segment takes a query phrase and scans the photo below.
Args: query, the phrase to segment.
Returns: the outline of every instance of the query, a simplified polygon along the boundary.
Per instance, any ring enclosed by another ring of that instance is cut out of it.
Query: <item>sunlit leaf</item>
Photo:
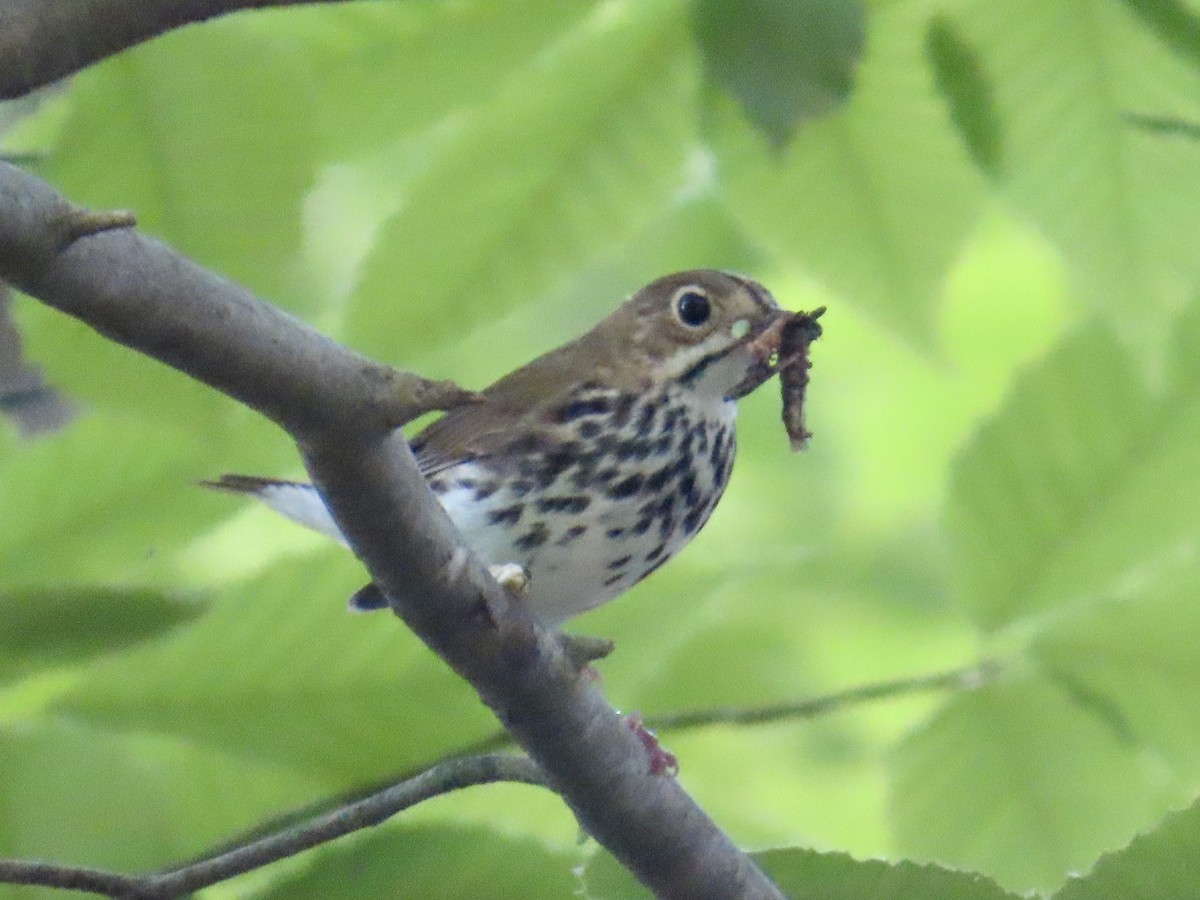
[[[1195,15],[1175,3],[1091,0],[1051,3],[1029,0],[1005,3],[973,0],[958,9],[956,19],[987,70],[1004,133],[1004,187],[1009,197],[1044,229],[1069,262],[1080,300],[1105,313],[1127,342],[1150,346],[1165,333],[1170,315],[1193,297],[1200,274],[1200,257],[1194,251],[1200,240],[1200,156],[1193,141],[1148,132],[1130,125],[1128,114],[1187,119],[1195,114],[1195,99],[1200,93],[1200,69],[1159,41],[1166,30],[1187,46],[1194,46]],[[1164,26],[1157,34],[1135,18],[1131,10]]]
[[[1158,900],[1169,897],[1186,897],[1193,893],[1200,876],[1200,805],[1194,804],[1186,810],[1171,814],[1153,829],[1133,839],[1127,847],[1103,856],[1086,875],[1074,877],[1054,896],[1054,900]]]
[[[1002,411],[977,434],[957,461],[945,524],[954,550],[952,561],[968,612],[983,628],[992,629],[1069,599],[1094,579],[1095,565],[1110,571],[1105,561],[1111,547],[1099,546],[1084,558],[1070,560],[1082,534],[1092,521],[1103,516],[1114,498],[1130,491],[1129,476],[1136,472],[1154,473],[1144,462],[1151,416],[1151,400],[1118,344],[1105,329],[1094,327],[1074,335],[1040,365],[1026,372],[1016,383]]]
[[[1194,587],[1200,574],[1200,517],[1197,513],[1196,441],[1200,430],[1200,305],[1176,325],[1175,347],[1169,361],[1170,376],[1156,415],[1135,440],[1136,455],[1130,470],[1113,475],[1117,488],[1091,503],[1099,509],[1076,540],[1081,552],[1064,553],[1064,559],[1089,571],[1087,582],[1096,584],[1093,602],[1051,621],[1031,647],[1046,670],[1065,674],[1117,711],[1132,736],[1171,763],[1174,775],[1186,785],[1200,786],[1196,749],[1200,744],[1200,719],[1192,699],[1200,671],[1191,638],[1200,627]]]
[[[56,704],[60,711],[109,728],[168,734],[192,743],[315,772],[345,785],[372,780],[439,756],[496,728],[494,721],[470,689],[389,614],[353,615],[346,610],[346,599],[365,579],[360,565],[346,552],[337,548],[317,557],[279,562],[261,578],[224,588],[208,616],[185,631],[100,663]]]
[[[930,345],[930,324],[948,268],[957,255],[980,207],[982,181],[973,168],[929,71],[922,27],[926,17],[918,4],[894,4],[873,11],[869,24],[871,37],[851,102],[836,114],[809,124],[780,152],[752,130],[728,103],[716,102],[709,116],[709,134],[732,213],[745,232],[790,268],[812,274],[847,301],[858,305],[918,344]]]
[[[1148,391],[1108,330],[1094,326],[1077,333],[1018,381],[1002,411],[965,450],[957,467],[947,523],[967,611],[984,630],[1022,624],[1043,676],[957,700],[906,745],[899,760],[896,816],[908,850],[989,871],[1013,886],[1053,887],[1054,879],[1147,824],[1200,783],[1194,760],[1200,729],[1189,700],[1196,676],[1188,636],[1200,542],[1200,482],[1194,460],[1200,434],[1200,385],[1194,351],[1200,336],[1195,311],[1177,326],[1177,349],[1166,365],[1169,374],[1158,396]],[[973,799],[958,818],[935,806],[956,790]],[[1035,853],[1018,851],[1019,836],[1038,835]]]
[[[197,479],[214,476],[239,459],[252,468],[287,451],[286,442],[241,443],[238,437],[267,433],[265,423],[252,423],[247,414],[233,418],[237,428],[186,429],[129,415],[89,415],[62,432],[31,443],[16,442],[0,456],[0,506],[5,520],[0,532],[0,584],[9,587],[72,583],[106,583],[159,577],[169,566],[168,555],[228,513],[228,502],[194,485]]]
[[[900,746],[894,763],[892,817],[900,850],[907,855],[985,872],[1010,889],[1051,891],[1071,872],[1087,868],[1100,853],[1119,845],[1155,820],[1173,799],[1139,748],[1057,686],[1037,678],[1022,678],[957,696],[941,712]]]
[[[682,9],[676,0],[608,4],[548,45],[536,59],[508,79],[487,103],[450,115],[425,135],[382,150],[379,158],[392,158],[399,178],[380,183],[380,209],[394,213],[379,230],[348,312],[346,336],[356,345],[386,355],[394,344],[392,332],[401,327],[416,344],[461,333],[465,325],[490,318],[564,281],[571,272],[641,230],[688,182],[685,162],[691,149],[696,72],[680,29]],[[364,160],[361,165],[378,168],[377,160]]]
[[[224,837],[248,827],[275,808],[296,802],[318,788],[284,769],[253,763],[243,757],[215,754],[184,745],[136,735],[120,736],[59,721],[0,727],[0,856],[30,858],[134,872],[181,862]]]
[[[520,3],[365,3],[301,6],[280,15],[244,15],[247,27],[264,39],[291,40],[316,78],[312,87],[315,105],[310,117],[330,160],[355,158],[403,135],[427,130],[451,111],[476,104],[493,94],[504,79],[544,51],[545,47],[592,12],[596,0],[524,0]],[[285,131],[278,139],[292,139]]]
[[[1200,474],[1195,465],[1195,448],[1200,437],[1200,379],[1188,351],[1198,334],[1195,315],[1179,329],[1181,350],[1175,376],[1159,400],[1149,393],[1111,335],[1099,327],[1081,331],[1018,381],[1002,412],[977,435],[958,461],[946,524],[955,548],[955,564],[970,614],[985,628],[995,628],[1034,612],[1120,593],[1167,566],[1196,572],[1193,556],[1200,541]]]
[[[1017,895],[1006,892],[992,881],[977,874],[906,862],[890,863],[879,860],[857,860],[845,854],[821,853],[807,849],[782,849],[755,853],[754,858],[788,897],[819,897],[823,900],[860,900],[865,897],[883,900],[1017,900]],[[598,852],[588,863],[583,874],[585,896],[591,900],[642,900],[653,895],[641,886],[608,853]]]
[[[176,30],[82,72],[72,83],[71,112],[44,173],[76,201],[96,206],[134,209],[140,227],[197,259],[273,298],[303,307],[306,293],[294,280],[299,244],[299,206],[321,148],[312,104],[319,76],[293,20],[274,12],[272,30],[251,27],[240,16],[222,19],[202,27]]]
[[[1172,777],[1193,790],[1200,788],[1200,766],[1195,748],[1200,747],[1200,713],[1193,702],[1200,666],[1192,639],[1200,625],[1200,612],[1195,601],[1195,576],[1188,566],[1167,566],[1163,572],[1147,572],[1141,584],[1133,584],[1086,614],[1072,616],[1050,628],[1031,647],[1042,668],[1065,681],[1083,703],[1091,704],[1098,713],[1109,718],[1122,733],[1165,763],[1163,777]]]

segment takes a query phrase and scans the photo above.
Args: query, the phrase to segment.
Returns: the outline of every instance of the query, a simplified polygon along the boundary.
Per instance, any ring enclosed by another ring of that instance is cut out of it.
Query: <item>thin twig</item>
[[[85,892],[116,898],[154,898],[161,896],[148,891],[142,876],[132,876],[84,867],[77,867],[30,860],[0,860],[0,883],[49,887]]]
[[[499,782],[545,785],[544,775],[528,757],[508,754],[491,754],[447,760],[414,777],[324,815],[207,860],[158,873],[125,875],[87,868],[57,865],[38,861],[0,860],[0,882],[74,889],[120,898],[175,898],[294,855],[362,829],[380,824],[394,815],[425,800],[469,786]]]
[[[866,684],[817,698],[753,707],[723,707],[700,709],[647,718],[647,725],[657,731],[679,731],[714,725],[758,725],[787,720],[810,719],[825,714],[843,711],[855,706],[903,695],[943,690],[975,688],[994,680],[1002,669],[998,662],[989,660],[974,666],[904,679]]]
[[[994,681],[1002,670],[1002,664],[995,660],[986,660],[974,665],[908,678],[870,683],[822,696],[783,703],[761,706],[709,708],[646,717],[646,725],[657,733],[686,731],[714,725],[751,726],[791,720],[805,720],[845,711],[864,704],[901,696],[945,690],[973,689]],[[321,799],[273,817],[203,853],[197,859],[211,858],[315,816],[322,815],[377,794],[392,785],[405,782],[422,770],[418,767],[405,770],[334,796]],[[498,730],[458,750],[456,756],[469,757],[496,752],[512,745],[512,738],[505,730]]]

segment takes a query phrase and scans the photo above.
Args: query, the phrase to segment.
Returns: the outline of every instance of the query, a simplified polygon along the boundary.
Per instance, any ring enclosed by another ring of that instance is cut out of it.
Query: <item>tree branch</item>
[[[546,784],[540,769],[528,757],[500,754],[449,759],[413,778],[303,824],[208,859],[165,872],[140,875],[125,875],[88,868],[65,866],[33,861],[0,860],[0,882],[74,889],[123,898],[175,898],[207,887],[357,831],[383,823],[394,815],[425,800],[470,786],[504,781],[538,785]]]
[[[0,278],[91,326],[107,337],[150,355],[251,406],[293,433],[364,428],[379,432],[390,430],[424,412],[465,402],[474,396],[446,382],[430,382],[353,354],[288,314],[255,297],[245,289],[194,264],[161,243],[134,232],[130,214],[89,212],[68,203],[47,184],[0,162],[0,272]],[[233,335],[239,335],[235,351],[224,344]]]
[[[346,2],[342,0],[158,0],[149,4],[143,0],[5,0],[0,6],[0,78],[0,100],[19,97],[120,51],[178,27],[244,9],[318,3]]]
[[[404,437],[392,429],[398,419],[428,404],[428,383],[364,360],[234,285],[130,229],[105,230],[63,245],[62,238],[77,210],[39,180],[0,163],[0,277],[126,345],[161,360],[250,405],[289,429],[343,533],[405,622],[471,684],[566,801],[583,827],[660,896],[699,898],[781,898],[778,890],[671,778],[653,774],[639,737],[569,661],[556,634],[540,630],[526,607],[505,592],[467,549],[420,475]],[[414,395],[396,399],[399,386],[414,386]],[[381,392],[378,373],[390,373]]]

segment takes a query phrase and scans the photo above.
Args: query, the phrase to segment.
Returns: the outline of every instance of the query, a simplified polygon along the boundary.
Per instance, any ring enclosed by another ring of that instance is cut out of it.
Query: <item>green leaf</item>
[[[233,427],[188,428],[130,415],[86,416],[65,431],[35,442],[16,442],[0,455],[0,506],[6,516],[0,539],[0,587],[71,583],[139,583],[171,581],[170,553],[229,513],[228,501],[195,486],[195,480],[221,473],[234,458],[253,466],[279,457],[289,448],[276,434],[269,443],[252,440],[268,426],[244,410],[232,418]]]
[[[494,318],[562,282],[569,274],[640,231],[688,183],[685,165],[694,130],[691,113],[696,76],[681,30],[682,5],[676,0],[653,0],[645,3],[598,7],[590,17],[564,33],[506,81],[486,103],[450,116],[418,138],[408,137],[358,165],[366,168],[359,182],[370,184],[372,171],[393,168],[395,176],[377,181],[375,209],[391,218],[365,227],[374,242],[346,316],[346,336],[356,345],[378,354],[392,353],[398,327],[417,345],[463,332],[465,326]]]
[[[1072,0],[1065,2],[971,0],[956,9],[956,19],[989,75],[1004,134],[1004,190],[1015,204],[1038,223],[1065,256],[1081,300],[1105,314],[1127,342],[1151,348],[1166,331],[1170,316],[1192,297],[1200,277],[1200,156],[1193,142],[1156,134],[1129,125],[1128,114],[1184,119],[1194,118],[1196,96],[1200,95],[1200,69],[1171,50],[1132,11],[1161,23],[1182,21],[1178,6],[1155,3]],[[1192,39],[1171,25],[1171,32],[1191,47]]]
[[[98,206],[134,208],[141,226],[212,269],[244,283],[267,298],[318,319],[344,297],[323,284],[322,258],[343,256],[342,223],[310,189],[346,158],[363,159],[407,136],[433,127],[451,111],[472,107],[593,8],[583,0],[542,0],[518,5],[389,3],[324,5],[294,10],[249,12],[169,33],[88,70],[73,81],[63,133],[43,171],[75,200]],[[54,333],[34,354],[71,378],[77,373],[91,397],[197,422],[173,406],[183,378],[111,344],[88,350],[103,362],[104,379],[74,362],[80,341]]]
[[[1200,538],[1200,472],[1195,465],[1195,448],[1200,440],[1200,371],[1192,353],[1200,341],[1200,314],[1194,309],[1175,326],[1178,344],[1168,360],[1169,378],[1159,398],[1149,394],[1108,331],[1094,326],[1075,334],[1042,364],[1018,380],[1002,412],[978,434],[959,459],[948,505],[947,528],[954,546],[954,562],[970,615],[983,627],[992,630],[1033,613],[1073,605],[1085,612],[1099,600],[1127,595],[1168,572],[1177,580],[1200,574],[1200,566],[1186,550]]]
[[[947,272],[976,219],[982,197],[982,181],[970,161],[933,82],[922,36],[926,12],[917,4],[892,4],[872,10],[869,44],[850,103],[834,115],[808,125],[780,152],[759,136],[723,98],[715,98],[708,118],[708,135],[731,212],[744,231],[785,267],[814,275],[828,287],[919,345],[930,346],[931,323]]]
[[[563,296],[557,296],[545,305],[574,313],[576,329],[586,329],[613,310],[618,299],[629,295],[644,283],[648,273],[663,273],[696,268],[715,268],[733,271],[752,272],[761,269],[763,261],[759,252],[735,226],[724,203],[713,188],[668,208],[642,231],[632,236],[618,252],[574,274]],[[539,318],[547,315],[547,311],[539,311]]]
[[[359,563],[341,548],[309,558],[281,561],[260,578],[223,588],[209,614],[186,630],[94,665],[57,703],[58,711],[110,729],[164,734],[227,753],[285,764],[344,785],[377,779],[447,753],[496,729],[495,722],[470,689],[389,614],[353,615],[346,611],[346,599],[366,579]]]
[[[807,849],[789,848],[756,853],[752,856],[788,897],[818,897],[822,900],[962,900],[1018,900],[1017,895],[1006,892],[992,881],[977,874],[906,862],[891,863],[879,860],[858,860],[842,853],[820,853]],[[639,900],[652,896],[609,853],[597,852],[584,869],[583,878],[586,897],[590,900]]]
[[[319,72],[313,70],[292,18],[274,14],[270,30],[237,16],[167,33],[80,73],[72,82],[71,112],[46,167],[46,175],[75,201],[96,206],[135,209],[140,228],[167,241],[186,254],[261,293],[302,308],[311,297],[294,278],[300,243],[299,204],[310,182],[320,147],[313,111]]]
[[[584,867],[581,876],[583,884],[583,896],[589,900],[648,900],[653,897],[651,891],[640,884],[628,870],[606,851],[597,850]]]
[[[1194,749],[1200,730],[1191,699],[1198,673],[1190,635],[1197,626],[1193,591],[1200,568],[1194,549],[1200,539],[1200,478],[1194,450],[1200,442],[1200,313],[1194,308],[1176,326],[1177,338],[1158,397],[1147,390],[1107,329],[1094,325],[1076,333],[1017,382],[1004,408],[964,451],[956,469],[946,522],[968,612],[983,629],[1010,627],[1011,636],[1024,638],[1038,677],[1006,688],[1001,705],[959,699],[902,750],[896,808],[909,850],[985,869],[1013,885],[1051,887],[1055,875],[1087,865],[1089,854],[1107,848],[1195,790],[1200,780]],[[912,806],[922,778],[932,778],[940,765],[942,782],[924,809]],[[973,802],[952,816],[933,807],[957,792]],[[993,774],[1009,770],[1030,779],[1023,792]],[[1037,853],[1017,852],[1019,836],[1032,834]],[[975,762],[955,764],[953,754],[971,754]],[[1021,797],[1019,804],[1002,805],[1005,795]]]
[[[293,19],[275,14],[271,30],[257,26],[254,17],[227,17],[198,27],[175,30],[85,70],[71,80],[65,119],[41,172],[74,201],[101,208],[133,209],[140,229],[163,240],[200,263],[282,304],[311,311],[317,299],[298,277],[301,244],[300,203],[311,182],[320,148],[313,95],[319,78]],[[51,310],[30,307],[21,318],[30,358],[44,364],[50,381],[96,408],[154,416],[159,422],[178,422],[196,430],[227,423],[231,402],[173,370],[93,333],[90,329]]]
[[[1159,900],[1163,898],[1192,896],[1200,878],[1200,804],[1193,804],[1188,809],[1170,814],[1152,830],[1138,836],[1125,848],[1102,856],[1090,872],[1082,876],[1074,876],[1054,896],[1054,900]]]
[[[92,657],[116,652],[170,631],[200,616],[204,611],[205,605],[148,591],[65,586],[0,594],[0,683],[45,668],[83,661]]]
[[[761,0],[732,4],[716,0],[700,0],[695,6],[695,35],[711,78],[740,101],[748,117],[777,146],[782,146],[804,121],[827,114],[846,101],[851,91],[855,69],[865,44],[865,12],[859,0]]]
[[[1018,378],[1002,410],[974,436],[955,464],[945,520],[952,547],[951,562],[967,612],[981,628],[992,630],[1075,597],[1087,585],[1107,584],[1096,572],[1113,573],[1108,561],[1112,540],[1088,547],[1080,538],[1095,521],[1111,521],[1106,509],[1117,499],[1132,492],[1131,476],[1150,467],[1145,465],[1152,402],[1122,350],[1108,331],[1094,325],[1074,334],[1043,362]],[[1121,528],[1108,534],[1118,541],[1128,530]],[[1172,487],[1163,481],[1159,491]]]
[[[948,16],[939,14],[930,19],[926,36],[927,52],[934,70],[937,86],[949,107],[950,115],[965,141],[975,163],[990,176],[998,175],[1003,163],[1003,141],[1002,128],[995,107],[992,89],[977,50],[966,41],[954,21]]]
[[[19,298],[15,308],[17,323],[25,343],[27,360],[43,369],[47,380],[84,410],[104,415],[147,419],[161,429],[171,424],[191,430],[208,428],[217,433],[239,421],[246,422],[248,412],[236,409],[233,401],[185,375],[135,351],[106,339],[79,321],[25,298]]]
[[[536,841],[505,836],[495,831],[447,826],[423,826],[375,830],[366,836],[340,841],[317,850],[314,861],[302,873],[284,878],[265,891],[250,895],[260,900],[299,900],[350,897],[366,900],[457,900],[461,898],[506,897],[555,900],[572,896],[578,883],[572,869],[578,853],[552,849]]]
[[[355,159],[406,134],[416,134],[431,128],[451,111],[473,106],[496,91],[498,85],[593,11],[594,0],[526,0],[520,3],[371,3],[301,7],[282,13],[243,14],[248,28],[253,28],[265,40],[279,41],[285,32],[313,75],[314,106],[308,117],[319,132],[328,160]],[[289,140],[287,130],[276,139]]]
[[[899,848],[904,854],[986,873],[1013,890],[1054,889],[1070,871],[1086,869],[1101,852],[1116,846],[1153,822],[1176,796],[1164,786],[1155,767],[1136,746],[1112,728],[1110,722],[1079,705],[1076,698],[1041,678],[1026,677],[956,696],[944,709],[898,747],[893,768],[892,815]]]
[[[1005,891],[990,879],[972,872],[956,871],[932,865],[919,865],[906,861],[892,863],[879,860],[858,860],[841,853],[821,853],[805,849],[781,849],[755,854],[755,858],[772,877],[785,893],[793,897],[819,897],[823,900],[859,900],[864,897],[882,900],[1018,900],[1018,896]]]
[[[316,788],[312,783],[281,769],[144,736],[117,736],[64,722],[36,722],[0,730],[0,856],[33,858],[126,871],[148,870],[186,859],[210,844],[245,829],[273,809],[297,802]]]
[[[1031,652],[1043,670],[1067,681],[1083,698],[1113,720],[1114,726],[1165,764],[1164,778],[1169,774],[1188,792],[1200,789],[1200,763],[1194,750],[1200,742],[1200,712],[1193,701],[1200,670],[1193,638],[1200,626],[1200,612],[1195,601],[1195,564],[1184,555],[1170,556],[1149,565],[1084,615],[1067,616],[1046,629],[1031,645]]]
[[[1194,66],[1200,65],[1200,16],[1179,0],[1122,0],[1125,6],[1156,34],[1162,42]]]

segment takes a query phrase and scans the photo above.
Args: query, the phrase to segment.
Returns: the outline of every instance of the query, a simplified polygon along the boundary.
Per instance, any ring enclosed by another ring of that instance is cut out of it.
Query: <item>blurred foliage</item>
[[[695,34],[710,79],[740,100],[748,118],[777,145],[785,145],[802,122],[830,112],[846,100],[852,87],[854,70],[864,47],[864,11],[861,4],[830,0],[750,0],[734,5],[715,0],[697,0],[695,7]]]
[[[551,850],[535,839],[510,837],[497,829],[444,826],[385,831],[342,843],[295,877],[285,878],[259,895],[264,900],[316,900],[345,895],[395,898],[399,900],[455,900],[466,897],[518,897],[533,900],[556,900],[572,896],[578,882],[572,871],[579,853],[568,850]],[[353,884],[348,891],[347,872],[353,872]]]
[[[1003,890],[994,881],[973,873],[959,872],[908,862],[893,865],[877,860],[861,862],[841,853],[820,853],[811,850],[789,849],[756,853],[758,863],[766,869],[785,893],[795,897],[815,896],[827,900],[860,900],[865,897],[893,900],[1018,900],[1018,896]],[[609,854],[601,852],[588,862],[582,877],[589,900],[651,900],[652,896]]]
[[[814,0],[726,5],[697,0],[469,0],[348,4],[245,13],[166,35],[85,71],[5,134],[3,153],[35,154],[33,166],[81,204],[136,209],[144,228],[361,350],[426,374],[479,386],[586,329],[638,285],[669,270],[704,265],[750,271],[792,309],[829,305],[810,388],[811,452],[789,455],[770,388],[743,402],[739,464],[721,509],[690,551],[636,590],[574,626],[618,641],[603,686],[616,705],[644,712],[770,703],[997,658],[1005,675],[976,690],[854,707],[810,721],[665,734],[688,788],[745,847],[779,847],[761,859],[795,895],[1000,898],[1031,890],[1072,899],[1189,896],[1200,864],[1196,808],[1170,815],[1200,794],[1200,661],[1200,362],[1200,142],[1186,125],[1200,120],[1200,7],[1192,0]],[[68,429],[33,442],[0,428],[0,854],[142,870],[180,861],[283,811],[452,754],[496,729],[475,696],[392,618],[343,612],[363,573],[351,556],[281,521],[190,485],[225,471],[295,475],[299,464],[284,435],[226,399],[23,298],[14,307],[29,358],[85,410]],[[211,890],[205,896],[569,896],[582,849],[570,814],[545,791],[501,784],[435,799],[388,826]],[[637,896],[611,864],[596,860],[582,876],[590,897]]]

